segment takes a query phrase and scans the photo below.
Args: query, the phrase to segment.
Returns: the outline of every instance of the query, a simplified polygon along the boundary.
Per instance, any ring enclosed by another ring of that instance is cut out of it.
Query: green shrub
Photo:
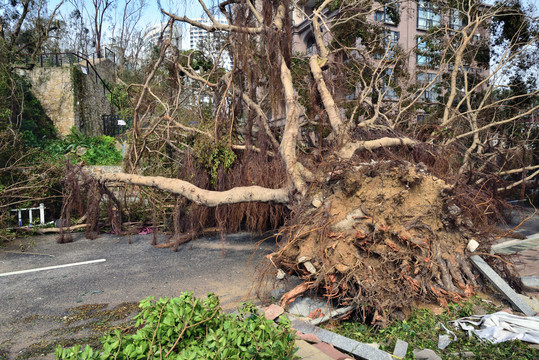
[[[115,140],[113,137],[102,135],[104,136],[92,137],[83,135],[73,127],[71,133],[63,140],[56,140],[47,142],[44,146],[44,150],[52,157],[59,157],[69,153],[76,157],[75,152],[78,148],[86,148],[87,152],[74,161],[82,160],[88,165],[117,165],[121,163],[123,154],[114,147]]]
[[[179,297],[170,299],[166,298],[155,301],[152,297],[140,302],[141,312],[137,316],[135,325],[138,329],[135,334],[124,334],[119,330],[101,339],[103,351],[99,352],[86,345],[84,349],[79,345],[69,349],[58,347],[55,353],[57,359],[178,359],[292,359],[295,351],[294,337],[290,331],[290,323],[283,316],[278,326],[258,312],[253,304],[244,304],[239,310],[238,314],[225,314],[219,306],[219,299],[213,294],[202,300],[195,298],[192,293],[186,292]]]

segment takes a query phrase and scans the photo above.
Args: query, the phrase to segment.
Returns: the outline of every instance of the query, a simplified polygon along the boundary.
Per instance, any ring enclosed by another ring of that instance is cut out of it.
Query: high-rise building
[[[159,46],[161,44],[159,43],[162,33],[163,35],[162,39],[168,39],[171,35],[170,44],[171,46],[177,49],[182,49],[182,31],[178,23],[174,23],[172,31],[172,34],[171,34],[168,22],[164,22],[155,25],[151,27],[145,32],[143,40],[144,46],[144,54],[148,57],[155,46]]]
[[[220,56],[218,65],[228,70],[232,69],[232,60],[229,54],[226,50],[220,54],[223,39],[226,35],[219,31],[211,33],[209,33],[205,30],[189,24],[187,33],[188,35],[188,49],[193,50],[200,50],[215,61]],[[207,25],[211,25],[213,23],[208,19],[194,19],[194,21]],[[228,24],[225,18],[216,18],[216,20],[223,24]]]

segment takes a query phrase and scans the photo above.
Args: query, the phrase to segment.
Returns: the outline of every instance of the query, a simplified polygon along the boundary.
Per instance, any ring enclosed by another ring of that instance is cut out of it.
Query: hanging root
[[[121,204],[113,193],[106,186],[84,172],[82,166],[72,164],[68,162],[66,169],[66,184],[64,190],[64,201],[61,216],[59,223],[60,232],[57,242],[64,243],[72,241],[71,227],[70,227],[72,215],[86,218],[86,227],[85,236],[89,239],[94,239],[99,235],[101,227],[100,219],[104,216],[108,219],[112,234],[122,235],[122,209]],[[104,201],[105,214],[102,214],[102,205]]]

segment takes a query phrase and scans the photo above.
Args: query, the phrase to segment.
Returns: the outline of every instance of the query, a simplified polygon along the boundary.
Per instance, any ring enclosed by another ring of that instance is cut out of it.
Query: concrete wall
[[[74,95],[70,68],[65,68],[37,68],[27,73],[27,75],[32,84],[32,88],[35,96],[40,101],[43,108],[58,130],[60,135],[66,135],[70,133],[71,127],[79,125],[75,123]]]

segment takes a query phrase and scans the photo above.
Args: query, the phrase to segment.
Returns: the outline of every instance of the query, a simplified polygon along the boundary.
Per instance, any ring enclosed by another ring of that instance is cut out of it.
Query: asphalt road
[[[112,306],[126,302],[137,302],[149,296],[160,297],[174,297],[185,291],[191,291],[201,298],[211,291],[218,295],[225,310],[231,310],[247,298],[256,299],[256,289],[252,288],[257,268],[265,264],[265,255],[275,248],[275,240],[271,239],[261,242],[247,234],[230,235],[223,244],[219,238],[202,238],[181,246],[177,252],[150,246],[152,235],[138,235],[127,237],[104,235],[94,240],[84,239],[84,233],[78,233],[72,243],[56,244],[56,235],[39,236],[23,240],[24,244],[35,243],[23,253],[20,252],[20,242],[14,242],[0,249],[0,346],[9,338],[9,324],[15,320],[36,314],[60,315],[70,308],[86,304],[108,304]],[[97,263],[3,276],[6,273],[95,260],[106,259]],[[29,338],[35,338],[37,334],[30,334]]]

